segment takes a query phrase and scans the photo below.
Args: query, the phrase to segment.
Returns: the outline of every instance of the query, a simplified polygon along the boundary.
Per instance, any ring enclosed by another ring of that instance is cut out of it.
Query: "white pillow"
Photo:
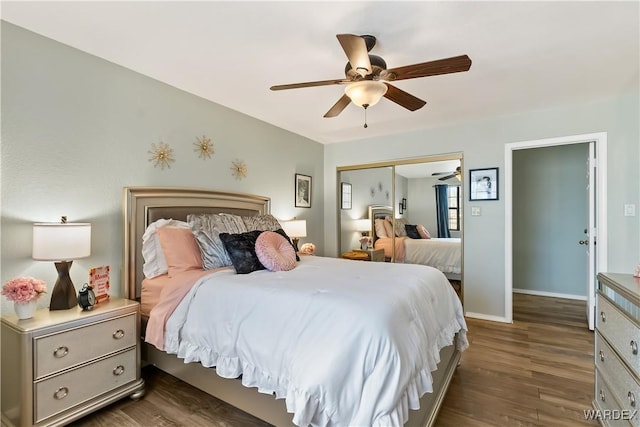
[[[142,239],[142,254],[144,259],[143,270],[145,277],[150,279],[168,273],[168,269],[167,262],[162,249],[156,230],[162,227],[169,226],[179,228],[190,228],[189,224],[182,221],[170,219],[159,219],[147,227]]]

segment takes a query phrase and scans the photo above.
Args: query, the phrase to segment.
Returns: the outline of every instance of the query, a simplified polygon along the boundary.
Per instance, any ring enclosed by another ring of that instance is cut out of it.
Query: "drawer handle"
[[[601,314],[600,312],[601,316],[602,322],[606,322],[606,315],[604,311],[601,311]]]
[[[124,337],[125,336],[125,332],[121,329],[119,329],[114,332],[113,333],[112,335],[114,339],[120,339]]]
[[[60,346],[54,350],[53,354],[55,358],[62,358],[66,356],[69,352],[69,351],[68,347],[64,346]]]
[[[631,407],[635,407],[636,406],[636,402],[635,395],[633,392],[629,391],[628,394],[629,404],[630,402]]]
[[[600,350],[599,353],[599,357],[602,362],[606,361],[605,360],[605,356],[602,350]]]
[[[631,349],[632,354],[634,355],[638,355],[638,345],[636,341],[634,340],[633,339],[630,343]]]
[[[68,395],[68,391],[69,391],[67,387],[61,387],[54,392],[53,396],[56,400],[60,400],[64,398]]]
[[[116,376],[122,375],[124,373],[125,369],[123,365],[119,365],[113,369],[113,374]]]
[[[603,390],[602,389],[599,391],[599,395],[602,402],[605,402],[605,394]]]

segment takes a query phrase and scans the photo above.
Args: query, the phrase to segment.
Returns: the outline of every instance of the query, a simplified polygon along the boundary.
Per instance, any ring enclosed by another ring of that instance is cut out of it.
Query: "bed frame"
[[[203,189],[168,187],[125,187],[123,193],[123,255],[123,288],[127,298],[139,301],[141,296],[142,268],[142,236],[147,226],[161,217],[184,220],[189,213],[231,213],[245,216],[249,215],[268,214],[270,210],[270,199],[262,196],[214,191]],[[259,393],[256,388],[243,387],[239,380],[227,379],[218,376],[214,369],[204,367],[198,363],[185,364],[182,359],[158,350],[142,340],[142,358],[144,364],[150,364],[242,410],[276,426],[293,426],[291,413],[287,413],[284,399],[276,399],[271,395]],[[420,411],[410,411],[410,419],[404,426],[433,426],[451,379],[460,360],[460,352],[452,345],[441,350],[441,361],[433,375],[433,393],[427,393],[421,398]],[[143,315],[143,330],[147,322]]]

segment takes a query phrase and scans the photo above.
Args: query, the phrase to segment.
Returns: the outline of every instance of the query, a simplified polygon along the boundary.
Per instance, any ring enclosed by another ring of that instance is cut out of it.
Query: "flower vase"
[[[14,302],[14,309],[16,314],[18,318],[22,320],[32,318],[37,308],[37,300],[32,300],[24,303]]]

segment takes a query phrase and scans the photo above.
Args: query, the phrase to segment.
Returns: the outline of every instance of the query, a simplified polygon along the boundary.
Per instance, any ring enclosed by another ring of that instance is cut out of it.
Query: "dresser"
[[[596,297],[595,358],[595,391],[594,408],[599,411],[598,418],[604,426],[640,426],[640,356],[638,348],[640,341],[640,280],[629,274],[601,273],[598,276],[598,291]]]
[[[139,306],[137,302],[112,297],[109,301],[98,304],[90,311],[83,311],[78,307],[67,310],[57,310],[39,309],[31,319],[19,320],[12,313],[1,317],[1,405],[3,426],[37,426],[64,425],[125,396],[139,399],[144,393],[144,383],[140,375],[140,319]]]

